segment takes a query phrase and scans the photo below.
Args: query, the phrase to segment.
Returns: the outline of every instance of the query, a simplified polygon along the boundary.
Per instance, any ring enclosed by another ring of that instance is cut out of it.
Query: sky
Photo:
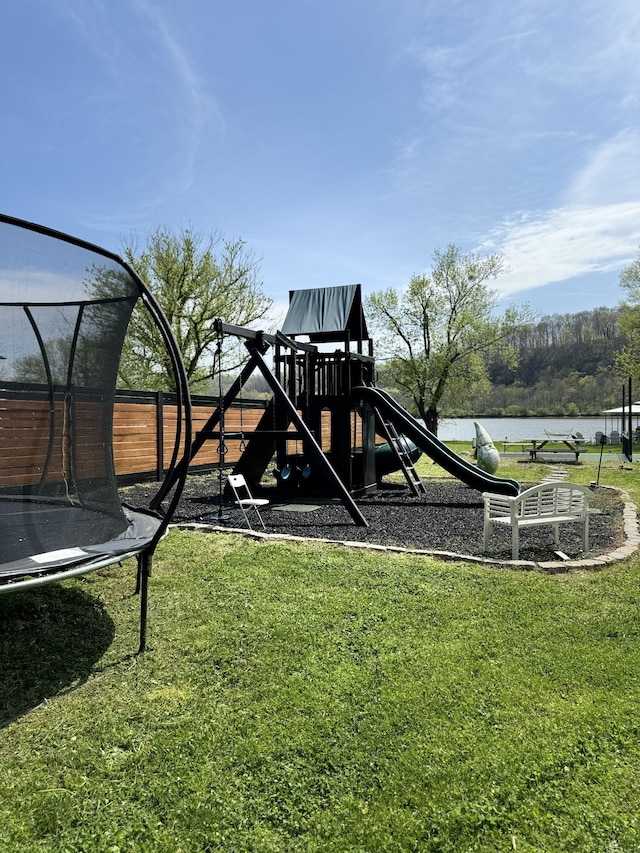
[[[365,295],[388,287],[402,289],[414,274],[428,274],[435,252],[453,242],[465,252],[502,254],[510,272],[492,283],[501,308],[527,304],[539,315],[618,305],[624,295],[618,284],[620,271],[640,254],[640,4],[633,0],[272,0],[5,0],[0,25],[1,212],[58,229],[121,254],[125,243],[141,244],[159,226],[243,239],[259,258],[264,291],[283,312],[290,290],[361,282]]]

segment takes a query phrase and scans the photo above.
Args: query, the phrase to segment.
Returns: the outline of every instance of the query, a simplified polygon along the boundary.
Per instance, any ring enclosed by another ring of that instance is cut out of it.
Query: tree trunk
[[[438,430],[438,413],[436,407],[429,407],[424,414],[423,418],[426,426],[433,434],[437,436]]]

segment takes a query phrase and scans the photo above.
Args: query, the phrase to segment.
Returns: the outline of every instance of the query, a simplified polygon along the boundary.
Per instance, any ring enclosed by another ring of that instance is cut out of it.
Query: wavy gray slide
[[[435,435],[395,401],[393,397],[381,389],[373,387],[359,386],[352,389],[352,395],[370,403],[402,433],[413,442],[437,464],[467,485],[482,492],[489,492],[514,496],[520,494],[521,486],[516,480],[498,477],[482,471],[454,452]]]

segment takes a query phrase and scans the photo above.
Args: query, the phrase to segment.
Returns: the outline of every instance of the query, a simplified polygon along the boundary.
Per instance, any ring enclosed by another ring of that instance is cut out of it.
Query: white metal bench
[[[483,493],[484,507],[484,550],[487,550],[489,540],[496,525],[510,526],[512,530],[512,559],[517,560],[519,552],[519,534],[520,528],[544,525],[549,525],[553,527],[556,546],[559,545],[559,525],[566,523],[583,523],[583,549],[586,553],[589,549],[589,503],[592,492],[587,486],[557,481],[545,482],[530,488],[515,497],[489,493]]]

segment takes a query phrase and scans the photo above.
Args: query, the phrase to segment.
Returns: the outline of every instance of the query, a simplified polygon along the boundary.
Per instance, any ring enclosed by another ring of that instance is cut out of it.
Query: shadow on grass
[[[114,623],[99,600],[79,589],[52,585],[0,595],[0,728],[40,704],[46,699],[76,686],[87,678],[94,666],[111,644],[115,631]]]

